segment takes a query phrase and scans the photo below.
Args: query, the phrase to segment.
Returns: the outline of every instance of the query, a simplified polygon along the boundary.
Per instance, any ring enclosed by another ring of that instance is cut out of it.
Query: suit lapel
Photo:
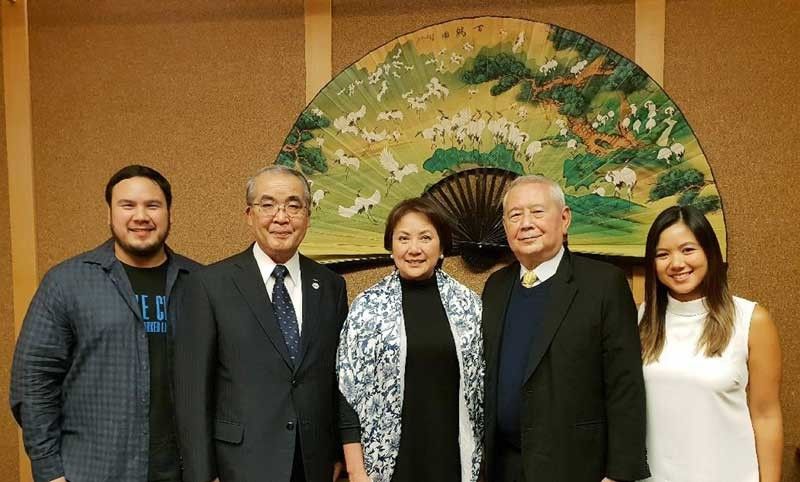
[[[276,350],[284,360],[288,367],[292,369],[293,365],[289,356],[283,336],[274,317],[272,305],[269,299],[260,271],[250,248],[239,255],[235,261],[238,271],[234,273],[233,280],[250,308],[261,327]]]
[[[319,314],[321,293],[323,289],[323,285],[320,280],[316,268],[312,262],[304,256],[300,255],[301,282],[302,284],[302,312],[301,351],[296,366],[300,367],[319,328],[320,320]]]
[[[503,333],[503,329],[512,291],[514,284],[518,279],[519,267],[519,263],[515,262],[503,269],[498,276],[497,287],[491,294],[484,307],[485,312],[484,317],[487,321],[484,325],[485,338],[488,342],[486,348],[487,352],[486,357],[492,360],[499,360],[499,355]],[[497,372],[491,375],[497,380]],[[499,361],[494,366],[499,370]]]
[[[546,312],[542,322],[542,326],[533,340],[523,380],[524,385],[538,366],[549,347],[558,329],[565,317],[577,292],[576,288],[572,282],[572,266],[570,254],[566,249],[556,273],[552,278]]]

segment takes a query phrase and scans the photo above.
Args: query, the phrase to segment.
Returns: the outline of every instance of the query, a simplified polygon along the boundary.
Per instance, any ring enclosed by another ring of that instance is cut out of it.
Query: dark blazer
[[[539,335],[533,340],[523,384],[520,431],[523,466],[526,481],[567,482],[600,482],[605,476],[617,480],[637,480],[649,476],[645,453],[645,398],[635,304],[623,272],[612,265],[572,254],[567,249],[551,282],[549,307]],[[516,262],[493,274],[487,281],[483,294],[483,324],[486,362],[486,458],[488,481],[501,482],[494,477],[497,422],[497,391],[502,332],[513,284],[519,282],[520,264]]]
[[[335,359],[340,330],[347,313],[346,287],[342,277],[304,256],[300,257],[303,299],[303,318],[301,330],[301,356],[293,368],[261,275],[250,247],[246,251],[200,270],[190,276],[176,337],[176,409],[185,482],[207,482],[218,476],[222,482],[290,481],[296,437],[300,437],[305,474],[309,482],[330,482],[334,463],[340,450],[335,416],[338,393],[335,375]]]

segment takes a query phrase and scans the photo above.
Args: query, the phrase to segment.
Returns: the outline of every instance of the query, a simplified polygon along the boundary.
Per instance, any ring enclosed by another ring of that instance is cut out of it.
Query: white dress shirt
[[[284,264],[288,271],[288,275],[284,278],[284,283],[291,299],[297,319],[298,327],[298,333],[302,335],[302,286],[301,273],[299,261],[299,253],[297,252]],[[272,300],[272,294],[275,283],[272,273],[277,264],[261,249],[258,243],[254,243],[253,253],[268,293],[269,299]]]
[[[557,254],[552,258],[539,264],[533,270],[537,277],[537,280],[533,286],[537,286],[555,275],[565,251],[563,246],[563,244]],[[520,270],[519,277],[521,281],[522,278],[528,270],[520,263]]]

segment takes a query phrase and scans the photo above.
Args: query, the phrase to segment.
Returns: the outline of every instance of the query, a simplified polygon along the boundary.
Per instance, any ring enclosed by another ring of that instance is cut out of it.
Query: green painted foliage
[[[705,214],[721,209],[721,201],[719,196],[715,195],[711,195],[699,197],[691,204],[696,208]]]
[[[658,176],[655,186],[652,189],[649,196],[649,201],[655,201],[670,196],[692,190],[698,190],[704,186],[705,180],[704,174],[695,169],[680,170],[674,169]]]
[[[605,54],[609,49],[576,32],[560,28],[554,27],[550,32],[548,37],[552,42],[556,50],[574,50],[579,52],[581,58],[586,59],[589,63],[599,56]]]
[[[677,204],[681,206],[686,206],[690,205],[695,201],[699,194],[700,190],[699,188],[693,188],[681,193],[678,199]]]
[[[283,165],[294,168],[299,168],[307,175],[327,172],[328,168],[326,160],[320,148],[307,146],[304,144],[314,138],[313,130],[329,127],[331,123],[329,119],[309,111],[304,111],[300,115],[284,141],[284,148],[276,159],[276,164]]]
[[[572,222],[570,233],[574,235],[599,232],[613,232],[620,237],[637,231],[641,226],[632,215],[645,212],[646,208],[622,198],[600,196],[592,194],[581,196],[566,195],[566,200],[573,213]]]
[[[298,151],[298,160],[300,168],[304,174],[309,175],[313,174],[317,172],[324,173],[328,170],[327,162],[320,148],[316,147],[311,147],[301,146]]]
[[[609,56],[609,61],[606,65],[614,69],[610,76],[606,77],[602,90],[611,91],[619,90],[627,94],[631,93],[644,88],[650,80],[648,75],[644,71],[633,63],[621,56],[615,54]]]
[[[323,128],[330,126],[330,120],[324,117],[308,111],[304,111],[300,115],[293,128],[293,130],[305,131],[309,131],[314,129]]]
[[[557,86],[547,91],[541,93],[540,97],[544,99],[551,99],[559,103],[559,112],[564,115],[575,117],[580,117],[586,112],[589,106],[589,102],[579,89],[571,84],[564,86]]]
[[[514,172],[521,175],[525,173],[522,165],[514,159],[513,152],[503,145],[497,145],[489,153],[483,153],[477,150],[466,151],[458,148],[441,149],[437,149],[432,156],[423,163],[423,168],[429,172],[450,172],[457,171],[463,167],[495,167]]]
[[[522,102],[533,102],[532,85],[532,81],[523,81],[521,84],[521,88],[519,93],[515,99]]]
[[[700,211],[704,214],[718,210],[721,206],[720,199],[718,195],[699,196],[700,190],[699,188],[692,188],[681,194],[678,200],[677,204],[681,206],[692,206]]]
[[[496,84],[491,87],[490,92],[491,96],[496,96],[501,94],[507,91],[515,86],[519,83],[519,78],[515,76],[511,75],[506,75],[499,80]]]
[[[295,168],[295,158],[290,154],[286,152],[280,152],[277,157],[275,164],[281,165],[292,168]]]
[[[584,153],[565,160],[563,167],[563,175],[566,187],[572,187],[576,188],[584,187],[588,188],[599,177],[596,173],[598,169],[607,163],[608,159],[600,158],[590,153]]]
[[[462,71],[460,75],[461,80],[465,83],[474,85],[500,79],[499,83],[492,87],[492,95],[497,95],[508,90],[525,78],[533,78],[533,73],[524,63],[508,53],[502,53],[494,55],[479,54],[475,59],[472,68]]]

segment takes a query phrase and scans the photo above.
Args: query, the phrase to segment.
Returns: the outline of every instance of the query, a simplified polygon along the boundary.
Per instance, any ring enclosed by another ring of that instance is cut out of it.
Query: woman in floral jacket
[[[443,257],[451,245],[451,231],[445,219],[428,200],[416,198],[402,201],[389,213],[383,244],[391,253],[397,269],[354,300],[341,334],[337,365],[342,411],[341,430],[350,482],[380,482],[429,481],[476,482],[479,471],[483,430],[483,384],[484,366],[480,328],[481,304],[479,297],[440,269]]]

